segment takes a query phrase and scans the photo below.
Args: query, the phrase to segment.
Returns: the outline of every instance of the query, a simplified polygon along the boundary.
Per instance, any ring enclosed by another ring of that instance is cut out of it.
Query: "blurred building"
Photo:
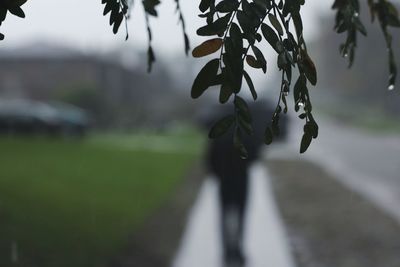
[[[166,71],[160,70],[150,75],[144,73],[145,66],[134,68],[125,66],[113,56],[103,56],[83,54],[74,50],[42,44],[29,46],[11,51],[0,51],[0,98],[9,99],[21,98],[47,102],[55,100],[72,104],[87,110],[94,120],[94,124],[99,127],[135,127],[148,124],[164,122],[171,113],[177,113],[173,109],[177,108],[176,101],[178,92],[172,89],[172,83]]]

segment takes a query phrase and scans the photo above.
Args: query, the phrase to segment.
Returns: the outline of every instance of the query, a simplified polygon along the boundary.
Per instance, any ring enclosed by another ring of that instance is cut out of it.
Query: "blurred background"
[[[197,124],[200,115],[210,114],[217,102],[217,93],[211,90],[196,101],[190,99],[190,89],[195,76],[207,59],[197,60],[184,56],[183,39],[173,1],[163,2],[159,8],[159,19],[151,19],[157,61],[151,74],[147,74],[147,36],[144,17],[139,4],[135,6],[128,26],[130,37],[126,43],[122,26],[119,35],[113,35],[99,1],[59,0],[27,1],[24,7],[26,18],[7,17],[1,28],[6,37],[0,44],[0,266],[10,267],[85,266],[176,266],[221,266],[216,184],[210,184],[203,162],[207,145],[206,134]],[[349,70],[345,59],[339,56],[339,47],[344,37],[333,33],[334,17],[330,1],[308,1],[303,10],[305,34],[310,55],[316,62],[319,78],[318,86],[310,89],[316,119],[320,126],[320,136],[313,143],[305,155],[298,154],[303,128],[292,107],[288,114],[287,142],[265,147],[258,166],[265,171],[252,170],[252,176],[262,179],[250,186],[246,240],[247,266],[353,267],[400,266],[400,95],[397,87],[390,91],[387,87],[388,70],[385,43],[378,24],[371,24],[366,4],[362,6],[362,17],[368,29],[368,37],[360,39],[354,66]],[[266,52],[269,70],[267,76],[252,72],[256,88],[269,101],[276,101],[279,91],[279,78],[272,53]],[[197,2],[181,1],[192,48],[204,41],[194,33],[204,23],[197,15]],[[396,57],[400,63],[399,33],[393,31]]]

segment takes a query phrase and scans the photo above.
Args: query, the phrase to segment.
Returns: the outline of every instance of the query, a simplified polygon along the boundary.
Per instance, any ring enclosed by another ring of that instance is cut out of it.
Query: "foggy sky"
[[[84,51],[107,51],[124,44],[125,30],[121,25],[119,34],[115,36],[108,24],[108,19],[102,16],[103,7],[100,0],[30,0],[23,7],[27,18],[22,19],[9,15],[1,27],[1,32],[6,35],[6,39],[1,43],[2,47],[10,48],[38,41],[51,41],[62,45],[71,46]],[[160,18],[151,20],[154,39],[153,43],[156,49],[162,48],[163,53],[172,54],[183,51],[183,42],[181,30],[175,10],[174,0],[164,0],[158,9]],[[147,38],[142,7],[138,0],[136,1],[129,26],[130,38],[127,44],[142,48],[147,45]],[[309,39],[315,35],[317,27],[318,10],[324,10],[325,14],[330,11],[331,1],[310,0],[306,3],[303,13],[305,27],[305,36]],[[181,0],[181,4],[187,24],[187,30],[193,46],[198,44],[205,39],[195,36],[196,29],[204,24],[203,20],[198,17],[198,1]]]

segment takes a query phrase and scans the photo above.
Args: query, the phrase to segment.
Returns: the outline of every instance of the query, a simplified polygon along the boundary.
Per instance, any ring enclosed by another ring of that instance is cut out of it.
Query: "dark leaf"
[[[267,127],[265,131],[264,140],[265,144],[269,145],[270,144],[273,142],[273,136],[272,129],[269,127]]]
[[[239,124],[242,129],[244,130],[247,135],[253,135],[254,132],[253,129],[251,122],[246,121],[240,116],[239,115],[238,120]]]
[[[239,2],[236,0],[223,0],[217,4],[215,8],[218,12],[225,13],[231,12],[236,10],[239,6]]]
[[[263,54],[257,47],[253,45],[252,48],[253,52],[256,57],[257,61],[261,63],[262,67],[261,67],[264,73],[266,73],[267,69],[267,63],[265,58]]]
[[[302,153],[306,152],[311,143],[312,139],[312,136],[310,134],[304,133],[304,134],[301,141],[300,149],[300,153]]]
[[[7,13],[7,9],[3,7],[0,6],[0,25],[1,23],[1,22],[5,20]]]
[[[230,128],[231,128],[235,121],[235,119],[234,115],[231,114],[221,119],[214,124],[209,133],[209,138],[214,139],[219,137],[226,133],[229,129]]]
[[[114,22],[113,28],[113,32],[115,35],[118,31],[121,24],[123,20],[123,14],[124,13],[120,12],[117,17],[115,21]]]
[[[279,41],[279,39],[277,35],[273,29],[269,26],[267,24],[263,23],[261,27],[262,32],[265,39],[266,39],[273,49],[275,49],[278,53],[277,44]]]
[[[271,6],[271,2],[268,0],[254,0],[254,3],[258,6],[265,10],[270,8]]]
[[[9,12],[16,16],[20,17],[21,18],[25,18],[25,14],[23,10],[18,6],[11,8],[9,8]]]
[[[151,72],[153,63],[155,62],[155,56],[153,50],[151,46],[149,46],[148,49],[148,54],[147,52],[148,58],[148,67],[147,71],[150,72]]]
[[[252,119],[251,115],[250,110],[245,100],[237,95],[235,97],[234,104],[237,110],[238,110],[239,116],[240,116],[246,121],[250,123],[251,123]]]
[[[231,15],[229,12],[227,15],[218,19],[212,23],[202,27],[197,30],[197,34],[200,36],[209,36],[216,35],[220,34],[224,32],[230,19]]]
[[[191,97],[193,98],[197,98],[201,96],[204,92],[211,84],[211,83],[215,78],[216,77],[219,66],[219,59],[214,59],[210,61],[201,69],[201,70],[195,79],[191,90]]]
[[[242,141],[240,128],[237,127],[235,130],[234,135],[234,146],[237,150],[238,151],[240,156],[242,159],[246,159],[248,157],[248,153]]]
[[[269,14],[268,18],[270,21],[272,25],[279,34],[280,35],[282,36],[284,34],[283,29],[278,19],[273,14]]]
[[[242,11],[240,9],[237,13],[237,18],[239,23],[245,34],[249,33],[253,33],[253,27],[254,29],[253,23],[250,17]]]
[[[239,27],[236,23],[232,23],[230,29],[229,33],[233,44],[235,49],[237,53],[240,53],[240,57],[241,57],[243,46],[242,32],[241,31]]]
[[[303,27],[302,20],[300,14],[301,13],[292,13],[292,17],[293,23],[295,26],[296,32],[298,37],[303,35]],[[300,41],[299,39],[299,43],[301,43]]]
[[[304,71],[307,78],[310,82],[311,84],[315,86],[317,82],[317,73],[316,68],[313,62],[307,53],[303,49],[302,51],[302,55],[303,59],[302,64],[303,62]]]
[[[246,81],[248,85],[253,98],[255,101],[257,98],[257,93],[255,89],[254,85],[251,79],[251,78],[245,70],[243,73],[243,74]]]
[[[230,84],[224,83],[221,86],[219,98],[220,103],[224,104],[225,103],[229,100],[230,97],[233,93],[229,85]]]
[[[200,5],[199,3],[199,8],[202,13],[203,13],[210,7],[212,0],[201,0]]]

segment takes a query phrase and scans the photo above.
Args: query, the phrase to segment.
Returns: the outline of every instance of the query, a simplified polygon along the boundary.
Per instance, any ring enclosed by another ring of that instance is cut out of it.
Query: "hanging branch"
[[[175,0],[176,6],[176,12],[178,13],[179,17],[179,22],[181,23],[184,40],[185,53],[187,56],[190,50],[190,44],[189,39],[186,32],[186,26],[182,11],[180,6],[180,2],[179,0]]]
[[[245,100],[240,97],[243,77],[255,101],[258,97],[250,75],[246,72],[244,61],[250,67],[267,72],[267,63],[263,54],[257,45],[264,40],[277,55],[277,65],[282,75],[279,96],[277,106],[271,120],[271,124],[266,126],[264,143],[270,144],[279,133],[279,120],[282,112],[286,114],[288,110],[286,98],[289,94],[292,81],[292,74],[293,68],[297,67],[300,75],[297,83],[295,99],[295,110],[299,111],[301,106],[304,112],[301,118],[305,119],[304,134],[300,150],[301,154],[306,151],[312,140],[318,136],[318,126],[312,115],[312,109],[307,86],[307,79],[313,86],[318,81],[315,66],[307,52],[306,46],[303,36],[300,9],[304,2],[295,0],[275,3],[275,1],[221,0],[216,6],[214,0],[202,0],[200,6],[201,16],[207,18],[207,24],[196,31],[199,36],[217,36],[204,42],[193,50],[193,56],[198,57],[207,56],[219,50],[219,57],[208,62],[200,72],[192,85],[192,98],[198,98],[211,86],[220,85],[220,103],[227,103],[233,94],[234,111],[232,115],[223,118],[214,125],[209,135],[211,137],[219,136],[233,127],[234,131],[234,138],[233,142],[243,159],[248,155],[242,141],[242,132],[251,135],[253,131],[251,118],[249,109]],[[291,22],[295,28],[297,41],[290,29]]]

